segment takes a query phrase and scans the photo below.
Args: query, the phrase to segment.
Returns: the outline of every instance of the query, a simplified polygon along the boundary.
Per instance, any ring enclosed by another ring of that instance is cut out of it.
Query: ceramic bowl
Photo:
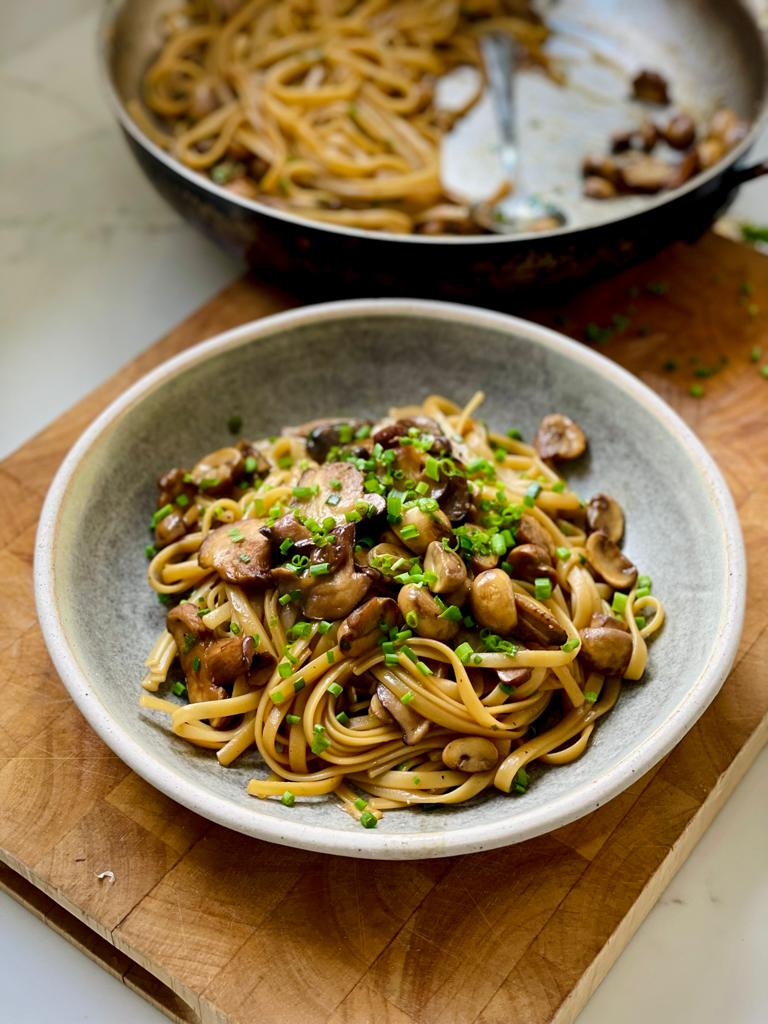
[[[467,853],[517,842],[567,824],[616,796],[669,751],[701,715],[725,679],[736,652],[745,602],[745,560],[736,510],[720,472],[694,435],[654,393],[609,360],[551,331],[521,320],[469,307],[409,300],[367,300],[312,306],[240,326],[170,360],[135,384],[91,425],[66,458],[52,484],[40,519],[35,566],[36,595],[42,630],[56,668],[90,725],[129,766],[164,793],[209,819],[261,839],[331,853],[370,858],[415,858]],[[585,755],[571,766],[531,770],[532,785],[523,797],[494,792],[458,808],[388,813],[376,830],[365,830],[325,799],[289,807],[248,797],[245,783],[259,769],[255,754],[222,769],[212,754],[192,747],[168,732],[165,716],[138,708],[144,659],[163,622],[163,610],[146,584],[147,521],[154,506],[156,477],[171,465],[192,465],[200,454],[230,442],[227,423],[232,413],[243,416],[243,436],[267,436],[287,425],[326,415],[373,416],[436,392],[464,403],[477,388],[488,395],[482,414],[494,428],[518,427],[529,438],[541,417],[552,410],[567,413],[583,425],[590,442],[589,454],[567,474],[575,489],[584,496],[603,489],[618,498],[627,513],[626,552],[652,581],[667,610],[667,622],[650,646],[650,665],[642,682],[626,684],[617,707],[599,723]]]

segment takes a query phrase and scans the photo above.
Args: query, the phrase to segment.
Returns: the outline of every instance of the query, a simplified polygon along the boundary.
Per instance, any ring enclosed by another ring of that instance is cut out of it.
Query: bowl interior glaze
[[[727,675],[739,636],[744,602],[743,551],[736,512],[717,468],[682,422],[648,389],[606,359],[541,327],[497,314],[437,303],[364,301],[312,307],[249,324],[181,355],[139,382],[93,424],[67,458],[53,484],[41,519],[36,566],[38,603],[44,634],[59,672],[91,724],[123,759],[154,785],[196,811],[237,830],[284,844],[365,857],[430,857],[494,847],[542,833],[583,815],[622,790],[673,746],[708,704]],[[389,813],[376,830],[366,831],[324,799],[287,807],[247,797],[245,783],[259,768],[254,754],[225,770],[212,755],[170,735],[166,717],[137,707],[144,658],[163,623],[163,610],[145,582],[147,525],[156,498],[155,480],[167,467],[193,464],[201,454],[231,442],[226,423],[233,413],[243,417],[243,436],[254,438],[279,432],[282,426],[325,415],[378,416],[392,405],[418,401],[435,392],[464,403],[478,387],[487,393],[482,415],[496,429],[516,426],[530,439],[540,418],[551,410],[567,413],[582,425],[590,441],[589,454],[565,475],[584,498],[601,489],[617,497],[627,514],[626,552],[652,581],[667,610],[667,624],[650,646],[649,668],[643,682],[626,684],[617,707],[598,725],[584,758],[564,768],[531,770],[531,787],[524,797],[493,793],[457,808]]]

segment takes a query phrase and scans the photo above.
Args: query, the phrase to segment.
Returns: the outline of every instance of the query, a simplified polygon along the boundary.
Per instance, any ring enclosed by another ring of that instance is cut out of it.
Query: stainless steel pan
[[[148,140],[126,112],[124,102],[139,95],[141,75],[159,46],[158,15],[179,5],[176,0],[108,0],[99,41],[110,99],[133,154],[154,186],[185,218],[261,271],[290,281],[291,287],[308,295],[415,294],[511,305],[524,295],[615,271],[679,239],[695,239],[730,202],[740,184],[768,171],[768,163],[744,165],[765,116],[768,87],[768,52],[754,11],[736,0],[563,0],[550,6],[548,17],[556,31],[556,46],[569,68],[569,88],[559,90],[538,73],[521,82],[521,107],[530,113],[521,126],[528,181],[534,173],[541,192],[551,192],[570,213],[567,227],[545,233],[510,236],[437,237],[389,235],[316,223],[232,194],[180,164]],[[675,104],[703,117],[720,105],[731,106],[752,125],[747,137],[714,166],[675,190],[650,197],[628,197],[602,202],[581,199],[579,165],[585,152],[604,150],[611,130],[628,124],[627,80],[640,66],[662,69],[671,81]],[[479,171],[488,160],[489,144],[480,115],[456,149]]]

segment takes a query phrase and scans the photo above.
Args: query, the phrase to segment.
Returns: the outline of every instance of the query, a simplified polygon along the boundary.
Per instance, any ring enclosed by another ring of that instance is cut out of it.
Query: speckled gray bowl
[[[714,698],[733,661],[742,624],[746,573],[739,523],[728,489],[712,460],[680,419],[644,385],[609,361],[555,333],[523,321],[472,308],[428,302],[371,300],[314,306],[244,325],[170,360],[132,387],[91,425],[64,461],[48,493],[38,532],[35,573],[39,618],[53,661],[79,708],[103,740],[140,775],[188,808],[241,832],[287,845],[368,858],[434,857],[498,847],[543,833],[586,814],[622,791],[675,745]],[[389,813],[376,830],[365,830],[324,800],[289,807],[248,797],[244,786],[258,764],[249,756],[229,769],[168,733],[165,717],[137,707],[143,660],[162,623],[162,610],[145,583],[146,523],[155,498],[155,477],[168,466],[193,463],[200,454],[228,442],[227,421],[233,412],[242,415],[244,436],[270,435],[282,426],[325,415],[371,415],[437,391],[463,403],[479,387],[488,395],[482,414],[499,429],[514,425],[530,437],[541,415],[554,410],[569,413],[586,429],[591,453],[569,476],[582,495],[601,488],[618,497],[629,515],[625,548],[665,603],[668,619],[660,636],[651,644],[650,667],[643,682],[627,685],[616,709],[599,724],[585,757],[569,767],[532,770],[532,785],[525,796],[491,795],[459,808]]]

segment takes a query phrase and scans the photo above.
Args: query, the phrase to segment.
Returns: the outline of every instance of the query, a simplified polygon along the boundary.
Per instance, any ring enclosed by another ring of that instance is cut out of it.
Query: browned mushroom
[[[601,200],[613,198],[618,194],[615,185],[607,179],[599,176],[590,175],[585,178],[583,184],[582,189],[583,195],[587,198]]]
[[[632,79],[632,97],[637,100],[662,106],[669,104],[669,89],[667,80],[662,74],[654,70],[643,69]]]
[[[184,537],[187,531],[187,527],[185,523],[184,514],[181,509],[174,508],[156,524],[154,534],[155,545],[158,549],[164,547]]]
[[[335,447],[347,448],[351,444],[356,446],[365,438],[356,438],[355,434],[371,426],[370,422],[358,419],[348,419],[346,420],[324,420],[314,421],[297,428],[297,433],[306,437],[306,444],[307,454],[318,463],[324,463],[331,449]]]
[[[385,724],[391,724],[395,721],[392,716],[383,705],[380,700],[377,692],[374,692],[371,698],[369,706],[369,712],[375,717]]]
[[[616,184],[618,170],[616,161],[611,156],[592,154],[584,158],[582,165],[582,173],[585,178],[597,177],[605,179],[610,182]]]
[[[720,108],[713,116],[709,126],[709,135],[721,140],[727,149],[732,148],[745,137],[749,129],[748,125],[732,108]]]
[[[349,614],[340,625],[337,634],[337,642],[342,651],[350,657],[356,657],[375,648],[382,639],[386,639],[386,630],[398,624],[401,620],[400,612],[397,603],[390,597],[375,597],[368,600]]]
[[[244,459],[241,451],[234,447],[224,447],[208,454],[195,465],[189,475],[196,486],[207,495],[219,496],[226,493],[237,480],[241,478],[244,472]]]
[[[546,577],[554,583],[557,577],[550,554],[547,549],[536,544],[521,544],[510,550],[505,558],[511,567],[511,577],[531,583],[537,579]]]
[[[339,524],[346,523],[346,514],[359,511],[369,514],[379,514],[386,506],[380,495],[365,493],[363,474],[350,462],[332,462],[308,469],[301,475],[291,503],[306,518],[312,518],[321,523],[330,516]]]
[[[620,504],[608,494],[598,493],[591,498],[587,506],[586,515],[590,532],[601,531],[615,544],[619,544],[624,534],[624,516]]]
[[[515,538],[518,544],[534,545],[545,549],[552,559],[555,553],[555,545],[550,535],[532,515],[523,514],[516,528]]]
[[[625,632],[629,632],[628,627],[624,621],[612,615],[599,612],[595,612],[591,616],[589,624],[590,627],[604,627],[617,629]]]
[[[269,541],[263,534],[259,523],[255,520],[244,519],[218,528],[208,533],[199,550],[198,561],[201,568],[215,570],[224,581],[233,584],[266,585],[270,579],[271,554]]]
[[[438,508],[430,512],[423,511],[415,505],[403,511],[400,523],[393,526],[393,530],[403,544],[417,554],[423,554],[432,542],[452,537],[453,533],[448,517]]]
[[[289,512],[280,517],[270,526],[262,527],[262,532],[270,541],[273,549],[276,553],[284,554],[280,549],[280,545],[289,540],[294,545],[304,542],[311,542],[311,532],[298,521],[293,513]]]
[[[331,543],[321,548],[313,547],[309,567],[299,572],[292,572],[288,566],[282,566],[272,570],[272,576],[288,592],[297,590],[301,598],[304,613],[308,618],[333,621],[344,618],[362,601],[369,589],[376,571],[365,568],[359,569],[355,564],[353,547],[355,528],[353,522],[333,529]],[[325,571],[312,573],[312,568],[321,565]]]
[[[667,189],[674,189],[679,187],[689,180],[699,169],[699,156],[697,148],[694,147],[686,153],[683,157],[677,164],[672,166],[667,184]]]
[[[681,112],[672,117],[668,123],[661,130],[665,141],[674,148],[680,150],[686,150],[694,143],[696,135],[696,127],[693,118],[686,113]]]
[[[503,669],[497,670],[496,674],[500,683],[514,688],[522,685],[530,680],[532,673],[530,668],[514,668],[512,669]]]
[[[583,431],[573,420],[563,414],[555,413],[546,416],[542,419],[534,441],[534,446],[541,458],[566,461],[575,459],[582,455],[586,449],[587,442]]]
[[[505,637],[513,631],[517,623],[517,612],[514,589],[508,575],[502,569],[492,569],[481,573],[473,579],[470,594],[470,605],[473,617],[482,626]]]
[[[490,739],[476,736],[462,736],[451,741],[444,747],[441,755],[444,764],[451,769],[472,773],[487,771],[495,766],[499,758],[499,752],[496,746]]]
[[[232,636],[213,641],[206,650],[205,655],[211,679],[214,684],[218,686],[233,682],[238,676],[247,673],[250,669],[256,647],[253,636],[236,637]]]
[[[537,601],[527,595],[515,593],[515,600],[518,619],[514,634],[524,641],[548,646],[560,646],[567,641],[567,633],[560,625],[555,617]]]
[[[397,447],[400,437],[409,437],[409,431],[432,438],[432,444],[428,450],[432,454],[450,454],[450,443],[443,435],[440,427],[435,421],[427,417],[409,417],[386,423],[376,428],[372,436],[373,442],[380,444],[385,448]]]
[[[196,607],[190,602],[182,602],[168,613],[165,624],[175,642],[182,670],[185,676],[189,701],[195,703],[225,699],[228,695],[226,690],[213,682],[207,660],[204,655],[212,639],[212,635],[202,623]],[[214,728],[220,728],[227,719],[217,718],[208,720]]]
[[[593,533],[588,537],[585,547],[586,556],[590,565],[603,580],[615,589],[625,590],[634,585],[638,575],[636,567],[622,552],[617,545],[604,532],[598,531]]]
[[[441,609],[433,595],[427,589],[414,584],[405,584],[398,593],[397,603],[404,618],[416,623],[411,627],[417,635],[425,638],[447,642],[455,637],[461,625],[449,618],[442,617]]]
[[[626,160],[619,168],[619,176],[621,185],[627,190],[634,193],[650,194],[658,192],[666,187],[671,173],[671,168],[669,164],[653,156],[637,154]]]
[[[187,499],[187,505],[192,501],[197,491],[196,485],[189,480],[189,475],[184,469],[176,467],[163,474],[158,480],[159,495],[158,500],[158,509],[174,502],[183,494]],[[183,498],[180,507],[186,507]]]
[[[609,626],[591,626],[580,630],[581,644],[580,657],[588,669],[610,676],[624,675],[631,658],[633,644],[631,634]]]
[[[376,689],[376,695],[381,705],[395,720],[402,730],[403,742],[407,745],[413,745],[419,742],[429,730],[430,722],[409,706],[405,704],[384,684],[380,683]]]
[[[633,149],[641,149],[647,152],[652,151],[659,139],[659,131],[657,127],[652,121],[645,118],[638,127],[632,128],[614,133],[611,138],[611,148],[613,153],[618,153]]]
[[[445,549],[440,541],[433,541],[428,545],[424,559],[424,569],[426,573],[434,574],[436,578],[435,582],[430,584],[430,588],[434,594],[447,594],[458,591],[464,584],[467,579],[467,572],[464,562],[455,552]]]
[[[467,480],[464,476],[455,475],[449,477],[441,494],[435,494],[443,512],[452,524],[460,523],[465,519],[471,508],[471,498]]]
[[[243,467],[245,472],[260,477],[267,475],[271,468],[269,463],[264,454],[250,442],[246,440],[239,440],[235,446],[243,455],[244,463]]]
[[[716,137],[708,137],[703,140],[697,145],[696,150],[699,165],[702,169],[706,169],[717,163],[725,153],[725,146],[722,140]]]

